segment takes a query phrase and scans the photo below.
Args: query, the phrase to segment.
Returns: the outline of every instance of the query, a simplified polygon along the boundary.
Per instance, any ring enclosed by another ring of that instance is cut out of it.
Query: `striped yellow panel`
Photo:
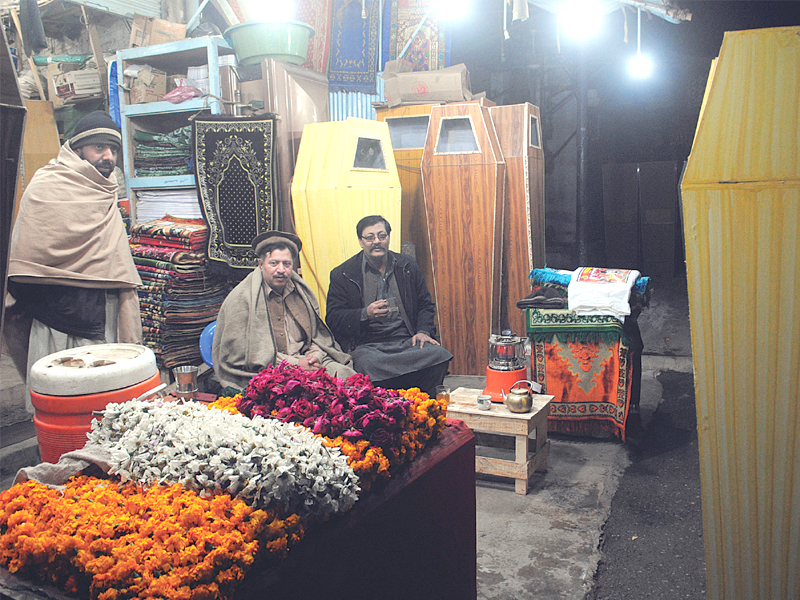
[[[378,214],[384,216],[399,232],[401,227],[401,189],[387,125],[379,122],[351,117],[344,121],[306,124],[303,131],[291,190],[296,232],[303,242],[301,261],[303,276],[317,296],[324,319],[330,270],[361,250],[356,233],[356,224],[364,216]],[[365,139],[368,147],[381,149],[383,162],[381,167],[354,166],[359,148],[364,148]],[[400,252],[400,235],[393,235],[390,240],[390,250]]]
[[[682,191],[702,486],[708,598],[729,600],[800,598],[800,161],[798,152],[800,135],[800,27],[727,32],[709,83],[695,139],[681,187]]]

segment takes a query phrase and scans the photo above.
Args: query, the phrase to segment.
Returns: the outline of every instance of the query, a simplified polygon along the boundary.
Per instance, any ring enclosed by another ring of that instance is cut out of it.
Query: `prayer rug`
[[[567,310],[551,309],[527,309],[527,331],[532,343],[532,378],[543,386],[542,393],[554,395],[548,420],[548,432],[603,438],[617,437],[625,442],[625,428],[631,401],[632,360],[630,344],[619,320],[610,316],[577,316]]]
[[[240,117],[203,115],[193,120],[193,141],[197,187],[203,215],[209,227],[207,254],[210,261],[236,268],[252,268],[257,266],[257,259],[250,245],[253,238],[260,233],[274,228],[274,209],[275,203],[274,168],[275,122],[273,117]]]
[[[327,73],[331,14],[331,0],[301,0],[298,7],[298,20],[312,26],[315,32],[309,42],[307,59],[302,67],[321,73]]]
[[[379,37],[381,14],[381,0],[360,0],[332,0],[330,62],[328,78],[332,91],[359,92],[369,94],[376,94],[377,61],[379,46]]]
[[[430,6],[430,0],[391,0],[391,19],[389,41],[389,60],[395,60],[401,52],[421,21],[424,21],[408,50],[403,57],[411,62],[415,71],[431,71],[441,69],[449,66],[449,52],[444,23],[438,21],[434,15],[430,14],[425,18]]]

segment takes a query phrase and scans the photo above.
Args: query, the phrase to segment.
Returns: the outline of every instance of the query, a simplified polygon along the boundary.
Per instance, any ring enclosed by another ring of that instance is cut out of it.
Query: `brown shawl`
[[[135,288],[142,284],[130,254],[130,248],[122,219],[116,204],[116,177],[107,178],[75,153],[67,142],[61,147],[58,157],[37,171],[23,194],[11,241],[9,277],[24,283],[50,284],[92,288],[120,289],[120,304],[118,342],[141,342],[141,324]]]

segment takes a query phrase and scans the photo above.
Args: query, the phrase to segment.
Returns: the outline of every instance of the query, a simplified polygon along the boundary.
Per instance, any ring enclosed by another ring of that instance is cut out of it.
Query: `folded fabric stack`
[[[134,154],[134,168],[136,177],[174,176],[192,174],[193,168],[191,161],[191,126],[186,126],[173,131],[167,134],[160,134],[139,130],[135,130],[133,139],[137,142]]]
[[[572,311],[572,301],[569,296],[570,286],[572,278],[585,269],[592,271],[622,271],[613,269],[604,269],[580,268],[574,271],[558,270],[544,267],[540,269],[533,269],[530,274],[531,285],[533,290],[530,295],[518,303],[519,308],[560,308],[569,306]],[[633,282],[630,288],[628,303],[631,314],[638,315],[642,309],[648,306],[651,292],[651,281],[649,277],[643,277],[636,271],[628,271],[636,275],[631,277]],[[614,310],[602,313],[620,317]],[[560,306],[555,306],[560,301],[556,298],[561,298]]]
[[[181,219],[168,216],[161,219],[135,225],[131,228],[131,252],[143,284],[138,290],[142,320],[144,344],[154,351],[160,365],[166,368],[181,365],[200,363],[199,337],[207,324],[214,321],[227,292],[226,281],[209,273],[205,254],[202,249],[207,238],[207,227],[202,219]]]
[[[633,286],[640,275],[638,270],[611,269],[592,267],[580,267],[573,272],[568,288],[568,309],[579,316],[596,315],[607,315],[616,317],[621,321],[631,313],[629,301]]]

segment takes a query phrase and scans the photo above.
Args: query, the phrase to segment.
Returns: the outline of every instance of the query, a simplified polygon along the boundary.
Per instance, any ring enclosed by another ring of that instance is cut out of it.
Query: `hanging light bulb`
[[[629,71],[632,76],[636,78],[646,78],[652,73],[652,64],[649,58],[641,53],[641,8],[637,8],[637,50],[636,54],[629,63]]]

